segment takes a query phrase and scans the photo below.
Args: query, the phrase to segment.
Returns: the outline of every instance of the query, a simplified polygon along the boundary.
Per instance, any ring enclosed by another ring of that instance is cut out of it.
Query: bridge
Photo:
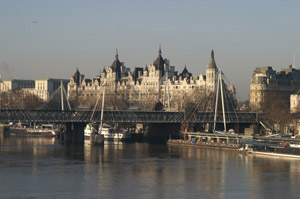
[[[78,137],[77,140],[83,140],[83,129],[87,123],[95,123],[100,124],[100,121],[104,123],[133,124],[139,123],[152,125],[157,127],[154,131],[162,130],[162,132],[171,131],[172,126],[176,126],[178,133],[182,124],[186,125],[193,124],[191,125],[199,124],[203,126],[208,126],[209,131],[214,131],[223,124],[225,132],[227,129],[226,125],[236,130],[236,132],[243,132],[243,130],[251,125],[258,125],[259,121],[256,113],[250,112],[229,111],[234,109],[227,106],[235,107],[231,101],[228,102],[226,96],[228,96],[222,86],[224,83],[221,77],[221,71],[218,75],[217,89],[212,103],[209,105],[210,109],[215,109],[215,111],[199,111],[198,107],[201,102],[187,104],[184,111],[161,111],[139,110],[131,110],[127,107],[116,110],[104,110],[105,84],[103,88],[102,100],[98,97],[96,104],[87,106],[90,107],[83,110],[71,108],[66,92],[62,84],[53,94],[47,102],[37,109],[32,109],[24,106],[16,94],[12,92],[8,93],[1,93],[0,102],[0,123],[16,122],[55,123],[60,123],[65,125],[65,135],[70,135],[67,137]],[[114,102],[114,104],[126,104],[122,102]],[[100,106],[100,100],[103,104]],[[222,107],[219,106],[222,101]],[[170,106],[169,101],[167,106]],[[101,107],[101,112],[98,108]]]
[[[185,112],[177,112],[155,111],[135,111],[122,110],[118,111],[104,111],[103,122],[106,123],[213,123],[215,114],[214,112],[196,112],[191,116],[187,117]],[[101,111],[67,111],[33,110],[29,111],[21,110],[0,110],[0,123],[11,122],[37,122],[46,123],[44,122],[63,123],[69,122],[76,123],[95,123],[100,122]],[[225,113],[226,123],[258,123],[256,113],[250,112],[229,112]],[[217,112],[216,121],[218,123],[223,123],[224,120],[222,112]]]

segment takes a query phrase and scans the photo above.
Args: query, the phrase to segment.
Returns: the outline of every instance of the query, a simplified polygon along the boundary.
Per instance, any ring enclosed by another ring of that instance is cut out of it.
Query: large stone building
[[[44,79],[39,79],[35,80],[35,88],[32,93],[36,95],[41,99],[45,101],[47,101],[56,90],[60,87],[61,83],[62,83],[65,89],[67,90],[67,88],[69,81],[68,79],[60,79],[46,78]]]
[[[16,79],[12,79],[10,80],[6,80],[0,81],[0,91],[8,91],[13,90],[30,89],[34,89],[35,85],[35,81],[33,80],[26,80]]]
[[[292,94],[290,97],[290,112],[293,113],[299,113],[300,111],[300,94],[298,91],[296,94]]]
[[[19,91],[25,94],[28,93],[32,94],[37,96],[44,101],[47,101],[49,98],[55,91],[60,86],[61,82],[62,82],[66,90],[69,82],[69,80],[67,79],[61,79],[45,78],[47,79],[27,80],[14,79],[12,80],[6,80],[0,81],[0,91],[6,92],[9,91]]]
[[[297,93],[300,88],[300,70],[292,68],[291,64],[288,69],[283,69],[278,73],[269,66],[260,68],[256,68],[251,78],[250,91],[250,106],[253,111],[261,110],[264,103],[272,103],[271,100],[275,100],[279,97],[289,103],[290,99],[290,95]]]
[[[151,109],[159,102],[165,105],[165,110],[182,110],[188,102],[195,102],[195,100],[200,100],[199,96],[209,95],[209,94],[214,92],[216,88],[218,69],[215,60],[213,50],[206,70],[206,74],[195,77],[184,67],[183,71],[179,75],[174,66],[170,66],[170,61],[163,58],[161,49],[159,47],[158,56],[154,62],[150,65],[145,67],[136,67],[132,73],[129,68],[125,67],[124,63],[119,60],[118,52],[116,52],[115,59],[111,65],[104,69],[102,73],[95,78],[91,79],[87,79],[84,75],[80,73],[78,69],[73,76],[72,76],[68,85],[68,98],[79,106],[79,107],[90,106],[88,102],[95,103],[97,97],[102,95],[104,82],[106,82],[106,92],[109,98],[108,103],[111,102],[111,105],[106,105],[112,108],[119,105],[113,105],[112,101],[115,99],[120,99],[128,105],[133,105],[137,108],[144,110]],[[231,85],[226,85],[225,89],[229,92],[236,105],[235,92],[235,88]]]

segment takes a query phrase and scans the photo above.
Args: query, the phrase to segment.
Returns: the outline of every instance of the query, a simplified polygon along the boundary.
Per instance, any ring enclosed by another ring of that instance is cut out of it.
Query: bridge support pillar
[[[239,133],[240,134],[241,133],[240,130],[241,132],[240,127],[239,123],[236,123],[234,126],[234,131],[235,133]]]
[[[149,124],[149,128],[146,137],[147,142],[152,143],[166,143],[167,141],[170,137],[173,139],[178,139],[180,134],[180,130],[181,124],[179,123],[169,123],[163,124],[159,123],[161,124]]]
[[[65,126],[64,131],[62,137],[63,135],[62,139],[63,137],[63,142],[67,144],[71,144],[73,143],[72,136],[72,123],[67,123],[63,126]]]
[[[84,142],[84,133],[85,123],[74,123],[73,130],[73,137],[74,143],[76,143],[83,144]]]
[[[84,142],[84,130],[85,124],[83,123],[67,123],[66,122],[65,127],[63,134],[63,142],[67,144],[83,144]]]
[[[10,129],[6,126],[2,124],[0,124],[0,144],[3,143],[4,138],[7,137],[8,134],[7,133],[9,130]]]

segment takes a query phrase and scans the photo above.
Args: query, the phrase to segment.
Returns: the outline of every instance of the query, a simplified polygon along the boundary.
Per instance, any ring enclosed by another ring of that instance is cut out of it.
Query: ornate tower
[[[214,57],[214,52],[212,49],[211,54],[211,56],[209,62],[207,66],[206,73],[206,90],[209,91],[215,91],[216,87],[216,83],[217,77],[216,77],[218,70]]]
[[[165,72],[165,68],[164,64],[166,64],[165,60],[163,59],[162,54],[161,47],[159,47],[158,56],[156,60],[154,61],[153,65],[155,66],[156,70],[159,70],[162,78],[163,75],[164,77]]]
[[[115,59],[112,64],[111,67],[114,73],[115,71],[116,75],[116,80],[117,82],[120,78],[121,80],[121,67],[122,65],[118,58],[118,52],[116,49]]]

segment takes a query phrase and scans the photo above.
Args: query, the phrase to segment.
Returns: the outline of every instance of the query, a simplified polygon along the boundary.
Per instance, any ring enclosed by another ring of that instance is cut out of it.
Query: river
[[[91,146],[86,139],[84,146],[70,146],[62,145],[54,138],[9,137],[0,140],[0,199],[13,198],[64,198],[68,199],[83,198],[188,198],[206,198],[210,199],[227,198],[259,199],[292,198],[298,199],[300,195],[300,160],[249,155],[245,155],[233,150],[226,150],[179,146],[151,145],[144,143],[120,143],[106,142],[104,146]]]

